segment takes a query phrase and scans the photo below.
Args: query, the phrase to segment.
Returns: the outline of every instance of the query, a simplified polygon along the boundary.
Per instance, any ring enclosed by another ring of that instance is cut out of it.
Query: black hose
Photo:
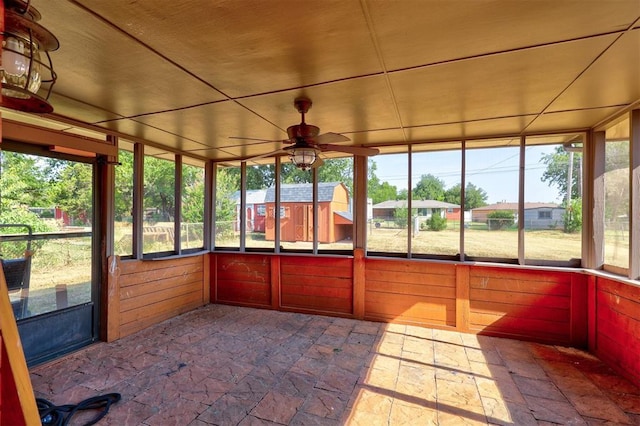
[[[83,425],[88,426],[93,425],[103,418],[108,412],[111,405],[121,400],[121,395],[118,393],[110,393],[86,399],[75,405],[71,404],[57,406],[46,400],[41,398],[36,398],[36,402],[39,412],[42,425],[47,426],[67,426],[72,418],[77,412],[87,410],[101,410],[95,417]]]

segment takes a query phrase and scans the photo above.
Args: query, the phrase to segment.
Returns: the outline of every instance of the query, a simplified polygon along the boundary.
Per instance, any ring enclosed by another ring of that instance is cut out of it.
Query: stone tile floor
[[[534,425],[625,424],[640,425],[640,390],[613,372],[593,356],[578,350],[418,327],[218,305],[208,305],[112,343],[100,343],[53,362],[30,369],[36,395],[58,404],[76,403],[85,398],[111,392],[122,393],[122,400],[113,406],[100,425],[352,425],[458,425],[469,424]]]

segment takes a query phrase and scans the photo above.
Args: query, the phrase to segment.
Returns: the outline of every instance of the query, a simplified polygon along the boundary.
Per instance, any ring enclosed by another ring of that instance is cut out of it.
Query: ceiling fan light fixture
[[[49,31],[37,22],[41,17],[40,13],[25,0],[3,0],[4,5],[3,9],[4,31],[0,32],[2,39],[2,54],[0,66],[1,91],[0,106],[25,112],[44,113],[52,112],[53,108],[48,101],[53,85],[57,78],[48,52],[59,48],[59,43],[56,37]],[[44,97],[37,93],[42,89],[46,92]]]
[[[310,170],[317,158],[318,151],[311,147],[303,147],[299,148],[295,148],[291,149],[290,159],[294,165],[302,170]]]

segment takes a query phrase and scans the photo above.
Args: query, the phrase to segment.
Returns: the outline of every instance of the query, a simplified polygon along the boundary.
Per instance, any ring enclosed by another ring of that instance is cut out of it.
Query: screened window
[[[216,191],[215,214],[215,247],[240,248],[240,193],[241,185],[240,176],[241,167],[228,167],[221,165],[216,165]]]
[[[568,261],[581,258],[582,222],[582,150],[584,134],[565,134],[526,138],[525,162],[524,217],[523,223],[525,236],[524,243],[525,259],[534,260]]]
[[[114,232],[114,250],[116,255],[123,256],[131,256],[133,253],[133,191],[134,184],[133,180],[134,164],[133,144],[122,141],[120,141],[118,159],[120,163],[115,169],[115,203]]]
[[[509,139],[471,141],[466,143],[466,152],[465,189],[472,185],[476,193],[467,207],[471,212],[471,220],[466,227],[464,235],[465,255],[475,258],[505,258],[516,259],[518,255],[518,234],[517,230],[519,186],[519,138],[509,138]]]
[[[144,166],[143,226],[143,253],[152,253],[170,251],[174,251],[175,247],[174,239],[175,229],[175,166],[174,155],[145,145]]]
[[[338,250],[353,250],[353,163],[353,157],[339,158],[324,159],[324,164],[318,169],[318,236],[319,250],[333,251]]]
[[[248,165],[246,168],[246,175],[247,187],[245,211],[246,217],[246,222],[245,245],[248,248],[273,249],[275,245],[274,237],[267,239],[266,230],[266,203],[265,203],[267,191],[275,186],[275,164],[266,164],[264,165]]]
[[[291,162],[283,162],[281,166],[280,221],[280,247],[286,250],[311,251],[313,249],[314,235],[313,179],[313,170],[304,171],[297,168]],[[267,207],[275,209],[276,196],[274,187],[267,192]],[[275,215],[270,229],[275,239]],[[271,235],[268,231],[267,236]]]
[[[459,253],[460,241],[460,224],[465,218],[461,201],[461,143],[449,143],[447,144],[427,144],[415,147],[412,153],[412,227],[411,250],[412,254],[429,254],[439,256],[452,256]],[[471,187],[467,188],[473,192]]]
[[[408,247],[408,228],[409,214],[407,201],[408,197],[408,153],[378,155],[369,159],[369,172],[367,193],[371,201],[370,218],[368,218],[367,235],[367,250],[371,252],[394,253],[407,253]]]
[[[182,188],[181,193],[182,197],[181,214],[181,244],[180,246],[182,250],[200,248],[204,248],[204,192],[205,176],[204,163],[193,159],[183,157],[182,174]]]
[[[606,130],[605,150],[604,201],[604,264],[625,270],[629,269],[629,243],[630,239],[629,228],[630,185],[629,178],[630,151],[629,134],[629,118]]]

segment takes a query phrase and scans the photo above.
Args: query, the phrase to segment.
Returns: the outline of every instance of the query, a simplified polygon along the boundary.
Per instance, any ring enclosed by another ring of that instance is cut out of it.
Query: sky
[[[466,160],[467,182],[485,190],[488,195],[487,203],[492,204],[502,201],[511,202],[518,202],[519,147],[468,150]],[[542,154],[553,152],[555,145],[527,147],[525,153],[525,202],[541,202],[562,203],[558,188],[540,180],[547,166],[539,160]],[[412,187],[422,175],[431,174],[444,181],[446,190],[460,182],[460,169],[461,155],[460,151],[413,153]],[[386,181],[400,189],[407,189],[408,183],[406,154],[395,154],[393,155],[379,155],[372,158],[377,165],[376,175],[382,182]]]

